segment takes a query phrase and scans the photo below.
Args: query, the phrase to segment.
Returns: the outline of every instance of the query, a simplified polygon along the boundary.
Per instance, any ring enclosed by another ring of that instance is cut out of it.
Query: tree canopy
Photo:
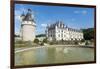
[[[82,29],[84,35],[84,39],[87,40],[95,39],[94,38],[94,28],[90,28],[86,29]]]
[[[45,37],[47,35],[45,34],[38,34],[40,35],[36,35],[36,37]]]
[[[37,44],[40,42],[38,41],[40,40],[36,39],[35,38],[34,43],[38,43]]]

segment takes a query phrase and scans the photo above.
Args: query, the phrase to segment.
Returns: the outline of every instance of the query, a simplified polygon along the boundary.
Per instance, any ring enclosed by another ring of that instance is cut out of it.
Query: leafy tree
[[[43,43],[47,43],[48,41],[46,37],[43,41]]]
[[[18,35],[14,34],[15,37],[20,37],[20,35]]]
[[[47,35],[43,34],[38,34],[40,35],[36,35],[36,37],[45,37]]]
[[[83,30],[84,38],[85,40],[89,40],[94,39],[94,28],[90,28],[86,29],[81,29]]]
[[[85,45],[88,45],[89,44],[87,40],[85,43]]]
[[[77,46],[79,41],[75,39],[75,40],[71,42],[74,42],[75,46],[76,44]]]
[[[53,45],[53,42],[50,42],[50,45]]]
[[[40,45],[44,45],[43,41]]]
[[[36,39],[35,38],[34,43],[38,44],[40,42],[38,41],[40,40]]]
[[[82,38],[81,42],[85,42],[84,38],[83,40]]]

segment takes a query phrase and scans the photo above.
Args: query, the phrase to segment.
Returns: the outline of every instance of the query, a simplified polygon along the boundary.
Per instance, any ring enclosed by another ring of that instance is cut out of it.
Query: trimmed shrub
[[[85,43],[85,45],[88,45],[89,44],[87,40]]]
[[[42,42],[43,43],[39,44],[43,46],[45,44]]]
[[[35,38],[34,43],[38,44],[40,42],[38,41],[40,40],[36,39]]]
[[[84,38],[83,40],[82,38],[81,42],[85,42]]]
[[[47,43],[48,41],[46,37],[43,41],[43,43]]]
[[[53,45],[53,42],[50,42],[50,45]]]

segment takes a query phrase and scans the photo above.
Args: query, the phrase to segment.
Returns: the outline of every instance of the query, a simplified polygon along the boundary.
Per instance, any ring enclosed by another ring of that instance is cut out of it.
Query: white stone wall
[[[58,29],[60,28],[56,29],[57,33],[56,31],[56,40],[63,40],[61,39],[65,40],[69,40],[70,38],[69,31],[68,33],[67,29]]]
[[[21,28],[22,33],[21,31],[22,35],[22,40],[25,41],[33,41],[35,38],[35,25],[32,25],[35,23],[31,23],[30,21],[28,22],[23,22]]]
[[[48,30],[48,32],[47,36],[49,39],[50,40],[54,40],[54,39],[58,40],[58,41],[63,39],[64,40],[82,40],[83,38],[83,33],[82,32],[72,31],[68,30],[68,28],[64,29],[66,28],[62,29],[57,27],[56,28],[52,30]],[[55,36],[50,36],[53,35]]]
[[[51,29],[53,30],[49,30],[48,33],[48,38],[50,41],[55,40],[55,36],[56,38],[55,33],[55,29]]]

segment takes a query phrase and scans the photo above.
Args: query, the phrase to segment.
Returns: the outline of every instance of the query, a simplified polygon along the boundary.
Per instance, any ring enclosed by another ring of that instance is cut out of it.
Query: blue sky
[[[27,9],[31,8],[30,9],[33,11],[35,22],[36,20],[36,34],[40,34],[45,32],[45,28],[47,24],[51,24],[56,22],[58,20],[62,21],[66,25],[69,27],[77,29],[89,28],[94,27],[94,8],[86,8],[76,7],[72,7],[56,6],[49,6],[37,5],[21,4],[16,4],[15,7],[15,33],[18,33],[20,30],[20,23],[21,25],[20,20],[20,15],[24,12],[26,15]]]

